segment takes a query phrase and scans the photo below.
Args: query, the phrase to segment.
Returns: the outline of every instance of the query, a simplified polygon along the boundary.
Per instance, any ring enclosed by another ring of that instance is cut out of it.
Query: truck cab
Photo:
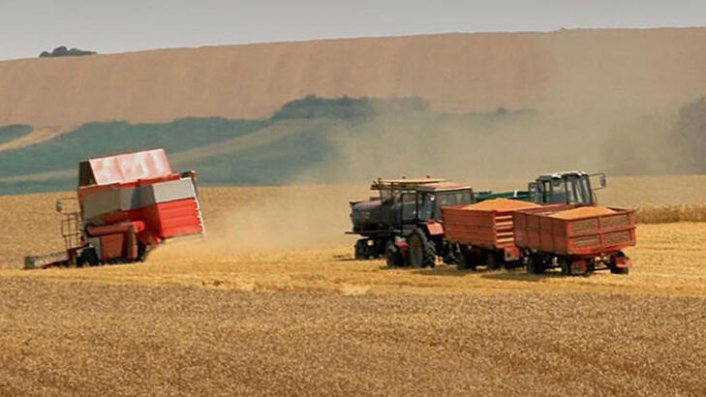
[[[595,190],[599,190],[606,187],[606,177],[604,173],[590,174],[580,171],[568,171],[540,175],[534,182],[530,182],[528,186],[529,196],[530,201],[541,204],[577,204],[592,205],[596,204]],[[593,185],[591,179],[597,177],[599,182],[597,186]]]

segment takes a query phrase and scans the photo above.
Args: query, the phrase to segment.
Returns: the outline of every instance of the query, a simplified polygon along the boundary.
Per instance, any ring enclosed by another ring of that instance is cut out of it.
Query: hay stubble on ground
[[[260,395],[469,395],[698,395],[706,388],[701,363],[705,347],[703,298],[649,298],[614,295],[508,295],[426,296],[422,295],[352,296],[304,293],[251,293],[194,288],[38,282],[18,279],[6,280],[0,295],[2,317],[0,343],[0,392],[8,394],[36,393],[94,395],[109,391],[112,395],[167,394]]]

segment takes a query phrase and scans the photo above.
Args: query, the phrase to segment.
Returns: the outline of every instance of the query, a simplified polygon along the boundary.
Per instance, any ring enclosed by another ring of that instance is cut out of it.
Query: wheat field
[[[687,205],[699,214],[706,178],[687,176],[673,179],[672,195],[651,189],[668,184],[663,177],[616,178],[600,197],[605,204],[641,208],[641,214],[653,214],[638,226],[638,246],[627,251],[636,264],[628,277],[601,273],[586,277],[539,276],[509,270],[462,272],[443,264],[434,269],[387,269],[381,260],[354,261],[351,246],[355,238],[342,233],[349,228],[347,201],[367,197],[366,186],[300,186],[269,188],[207,188],[200,191],[207,225],[206,237],[171,243],[159,248],[142,264],[83,269],[20,270],[22,256],[61,249],[53,200],[63,194],[0,197],[4,211],[2,220],[10,232],[0,237],[4,254],[0,271],[0,395],[473,395],[544,396],[549,395],[702,396],[706,389],[706,222],[672,222],[659,207]]]

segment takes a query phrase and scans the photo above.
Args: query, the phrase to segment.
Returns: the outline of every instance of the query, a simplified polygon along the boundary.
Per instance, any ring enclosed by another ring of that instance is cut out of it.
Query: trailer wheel
[[[618,252],[618,253],[613,256],[611,256],[610,261],[608,265],[611,273],[614,274],[625,274],[625,275],[629,274],[630,269],[626,267],[622,268],[617,266],[616,262],[616,258],[619,257],[625,257],[625,254],[621,251]]]
[[[541,256],[536,254],[530,254],[527,258],[526,269],[527,273],[534,274],[542,274],[546,271],[546,267]]]
[[[483,253],[483,264],[490,270],[496,270],[500,268],[501,264],[495,252],[489,251]]]
[[[563,275],[571,275],[571,263],[568,258],[563,257],[559,257],[558,259],[557,257],[557,263],[560,268]]]
[[[629,274],[629,268],[625,268],[611,267],[610,270],[612,274],[620,274],[625,275]]]
[[[587,265],[582,271],[576,271],[573,267],[573,262],[570,258],[564,257],[558,258],[558,263],[561,269],[562,274],[572,276],[576,276],[589,274],[588,267]]]
[[[421,229],[415,229],[409,237],[408,239],[409,249],[409,262],[411,267],[435,267],[436,251],[434,244],[429,240]]]
[[[475,271],[477,265],[476,261],[476,257],[467,247],[462,247],[459,254],[458,258],[457,269],[460,270],[468,270]]]

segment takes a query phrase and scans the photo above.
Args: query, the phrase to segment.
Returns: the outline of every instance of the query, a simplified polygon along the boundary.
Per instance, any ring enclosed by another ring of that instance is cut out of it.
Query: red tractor
[[[470,186],[439,179],[427,178],[414,179],[376,179],[371,186],[371,190],[379,192],[378,196],[366,201],[351,202],[351,219],[354,229],[348,233],[362,236],[355,244],[355,259],[365,259],[385,256],[389,266],[434,267],[437,256],[448,262],[454,262],[456,255],[452,247],[445,243],[443,226],[441,222],[441,207],[474,203],[473,192]]]
[[[29,256],[25,258],[25,269],[63,266],[95,266],[104,264],[137,262],[144,260],[148,252],[168,239],[204,233],[204,226],[199,204],[196,186],[196,175],[194,171],[179,173],[173,172],[163,148],[94,158],[80,163],[77,193],[73,210],[65,209],[65,200],[57,200],[56,210],[64,215],[61,228],[66,248],[64,252],[41,256]]]

